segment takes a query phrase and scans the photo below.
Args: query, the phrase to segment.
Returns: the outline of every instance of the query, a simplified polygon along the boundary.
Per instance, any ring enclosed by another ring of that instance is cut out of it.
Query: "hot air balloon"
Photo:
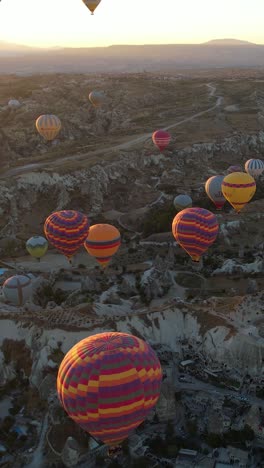
[[[256,183],[254,179],[248,174],[243,172],[235,172],[228,175],[224,178],[222,185],[222,190],[223,194],[227,200],[239,214],[242,209],[251,199],[254,195],[256,190]]]
[[[171,139],[171,135],[167,132],[163,130],[158,130],[153,133],[152,138],[153,143],[156,145],[161,152],[169,145]]]
[[[37,130],[39,133],[45,140],[50,141],[54,140],[58,134],[61,128],[61,122],[59,118],[57,116],[53,115],[40,115],[36,121],[36,126]]]
[[[225,176],[219,175],[215,176],[213,176],[208,179],[205,185],[205,189],[206,193],[215,205],[217,210],[221,210],[221,209],[224,205],[226,201],[226,200],[222,192],[222,184],[224,177]]]
[[[53,213],[46,219],[44,227],[44,232],[48,240],[54,247],[65,255],[69,259],[74,255],[83,244],[89,233],[89,222],[87,216],[77,211],[67,210],[59,211]]]
[[[40,236],[32,236],[26,243],[26,248],[29,253],[32,257],[37,258],[38,260],[46,254],[48,247],[48,243],[46,239],[44,237]]]
[[[5,299],[9,302],[14,305],[21,306],[28,300],[31,295],[32,291],[32,284],[31,280],[28,276],[20,275],[16,275],[9,278],[4,282],[3,287],[3,292]]]
[[[155,353],[148,343],[132,335],[114,332],[106,332],[90,336],[77,343],[65,356],[59,368],[57,380],[57,389],[60,402],[69,416],[87,432],[111,447],[118,445],[129,436],[132,431],[141,424],[158,401],[162,377],[162,371],[160,363]]]
[[[95,10],[99,4],[100,4],[101,0],[82,0],[83,2],[91,12],[92,16],[93,15]]]
[[[176,240],[183,249],[191,256],[192,260],[198,262],[200,258],[214,242],[217,236],[219,228],[218,222],[216,216],[208,210],[201,208],[195,207],[193,208],[188,208],[179,212],[175,217],[172,224],[172,232]]]
[[[105,95],[103,93],[96,91],[92,91],[89,95],[89,99],[91,103],[92,103],[94,107],[101,107],[105,100]]]
[[[185,194],[180,194],[174,198],[174,206],[177,211],[180,211],[187,208],[192,207],[192,201],[191,197]]]
[[[239,165],[234,165],[230,166],[227,170],[227,173],[230,174],[234,172],[243,172],[243,170],[241,166]]]
[[[257,178],[261,175],[264,170],[264,163],[262,160],[258,159],[249,159],[245,164],[245,169],[248,174],[255,178]]]
[[[109,224],[97,224],[90,227],[89,233],[87,238],[84,243],[85,248],[90,255],[96,258],[96,259],[103,268],[107,266],[112,257],[117,251],[121,243],[121,238],[119,230],[115,227]]]

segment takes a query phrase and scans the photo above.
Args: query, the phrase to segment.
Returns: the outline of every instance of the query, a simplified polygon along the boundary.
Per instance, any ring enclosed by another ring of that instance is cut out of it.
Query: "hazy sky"
[[[61,45],[72,46],[102,46],[114,44],[169,43],[197,43],[216,38],[236,38],[264,44],[264,0],[102,0],[96,11],[94,17],[80,0],[0,0],[0,40],[39,46]]]

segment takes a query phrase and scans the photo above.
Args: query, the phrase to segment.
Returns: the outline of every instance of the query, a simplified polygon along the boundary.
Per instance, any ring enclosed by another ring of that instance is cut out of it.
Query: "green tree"
[[[172,421],[170,419],[167,423],[165,436],[166,440],[166,441],[170,441],[173,438],[175,430],[174,432],[174,425]]]
[[[187,423],[187,429],[190,435],[193,437],[197,434],[197,429],[198,429],[197,425],[197,421],[195,420],[189,420]]]
[[[217,434],[213,433],[208,433],[205,438],[205,439],[208,444],[209,445],[214,448],[219,447],[221,447],[223,443],[223,440],[221,436]]]
[[[143,456],[138,458],[134,460],[133,460],[132,464],[132,468],[149,468],[151,465],[150,461],[145,457]]]

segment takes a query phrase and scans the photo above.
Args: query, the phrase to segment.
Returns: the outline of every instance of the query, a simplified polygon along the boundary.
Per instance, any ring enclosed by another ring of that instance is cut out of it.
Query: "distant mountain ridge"
[[[211,40],[203,44],[206,44],[204,45],[221,46],[237,46],[246,45],[257,46],[257,44],[248,41],[233,39],[228,38],[226,39],[217,39]]]
[[[264,67],[264,46],[234,39],[218,39],[202,44],[174,44],[114,45],[106,47],[53,48],[45,49],[22,46],[21,50],[16,50],[15,45],[13,50],[8,50],[6,45],[0,44],[0,73],[25,73],[29,74],[40,73],[69,73],[76,72],[80,73],[131,72],[154,71],[173,71],[179,69],[193,69],[239,67]],[[222,53],[216,53],[216,47],[220,48]]]

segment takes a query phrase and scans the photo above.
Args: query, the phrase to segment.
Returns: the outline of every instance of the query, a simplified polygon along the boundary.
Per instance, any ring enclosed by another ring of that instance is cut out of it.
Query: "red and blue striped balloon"
[[[47,239],[52,245],[69,259],[76,253],[83,244],[89,233],[89,222],[87,216],[77,211],[69,210],[53,212],[45,221],[44,230]]]
[[[218,221],[215,215],[209,211],[205,209],[197,207],[192,208],[188,208],[178,213],[175,217],[172,224],[172,232],[176,240],[179,244],[191,257],[193,261],[199,261],[200,258],[214,242],[217,236],[219,229]]]

